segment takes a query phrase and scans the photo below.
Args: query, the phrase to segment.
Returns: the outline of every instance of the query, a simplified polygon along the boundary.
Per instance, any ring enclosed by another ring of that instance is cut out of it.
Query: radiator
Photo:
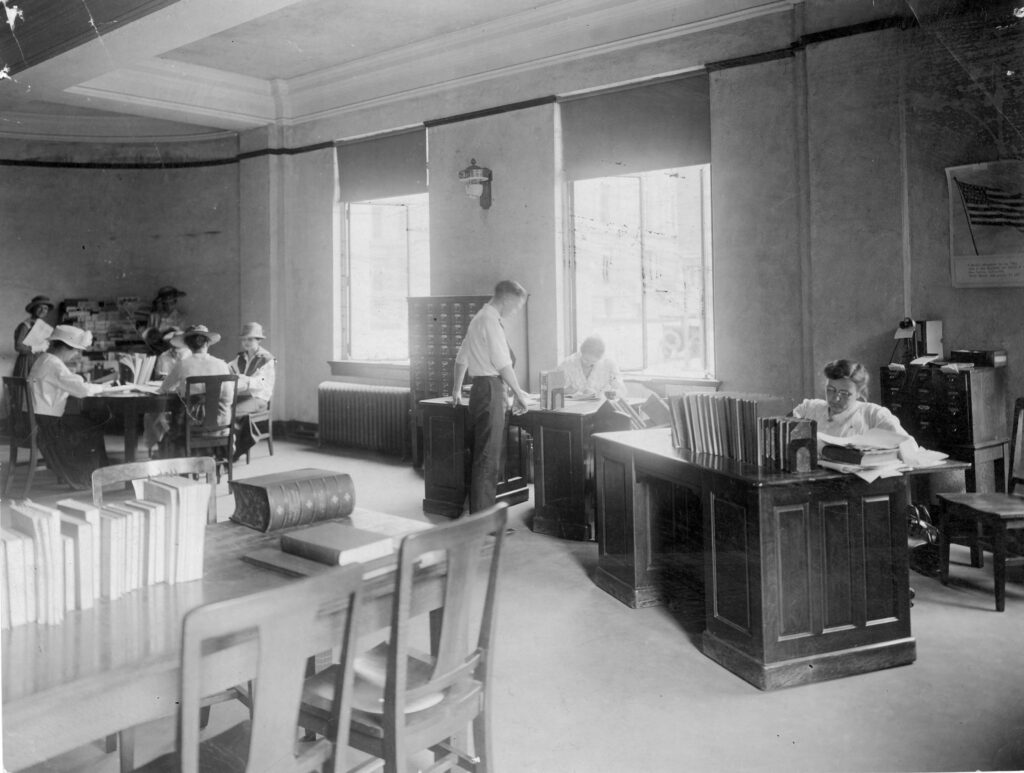
[[[318,387],[318,423],[320,444],[331,444],[402,456],[408,455],[411,449],[410,413],[411,395],[410,388],[367,385],[339,382],[323,382]]]

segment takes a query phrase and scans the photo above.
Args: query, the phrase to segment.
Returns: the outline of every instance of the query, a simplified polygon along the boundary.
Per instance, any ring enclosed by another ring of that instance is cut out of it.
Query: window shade
[[[362,201],[427,192],[426,129],[412,131],[338,144],[337,150],[340,199],[347,202]]]
[[[578,180],[710,163],[710,100],[708,75],[704,74],[568,100],[561,103],[564,163],[568,180]]]

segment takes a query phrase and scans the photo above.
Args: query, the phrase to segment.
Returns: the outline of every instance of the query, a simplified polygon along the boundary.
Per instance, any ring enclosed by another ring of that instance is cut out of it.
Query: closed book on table
[[[821,454],[822,459],[829,461],[865,466],[876,466],[899,460],[899,449],[865,449],[852,446],[844,446],[827,444],[822,447]]]
[[[231,520],[264,532],[330,520],[349,515],[355,506],[354,484],[348,474],[313,468],[306,468],[231,481],[229,486],[235,498],[236,508]]]
[[[325,564],[340,565],[369,561],[390,555],[395,548],[391,536],[357,528],[347,523],[335,521],[330,521],[290,532],[281,536],[281,549],[286,552]]]

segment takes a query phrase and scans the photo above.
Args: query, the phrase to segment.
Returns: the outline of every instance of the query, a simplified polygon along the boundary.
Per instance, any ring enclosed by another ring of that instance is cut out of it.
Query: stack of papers
[[[940,464],[949,456],[944,453],[921,448],[914,439],[891,431],[880,429],[872,429],[860,435],[847,437],[840,437],[819,433],[818,437],[819,445],[833,445],[868,451],[879,451],[887,449],[898,449],[898,459],[871,465],[829,461],[819,459],[819,466],[845,473],[856,475],[867,482],[871,482],[879,478],[896,476],[907,470],[933,466]]]

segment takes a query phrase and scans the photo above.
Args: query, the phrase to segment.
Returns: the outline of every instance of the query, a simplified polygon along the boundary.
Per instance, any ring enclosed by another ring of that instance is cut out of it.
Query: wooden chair
[[[207,518],[207,524],[217,523],[216,494],[216,461],[211,457],[186,457],[184,458],[160,459],[112,465],[95,470],[92,474],[92,497],[94,505],[103,506],[103,488],[115,484],[168,475],[204,475],[211,488]]]
[[[41,460],[33,397],[27,379],[19,377],[2,377],[8,401],[9,464],[3,485],[2,498],[7,498],[18,462],[19,449],[25,448],[29,449],[28,472],[22,496],[28,498],[37,468]]]
[[[939,522],[940,578],[943,585],[948,584],[950,543],[970,545],[972,549],[972,564],[982,565],[981,550],[990,550],[993,554],[996,611],[1005,611],[1006,568],[1012,548],[1019,554],[1024,548],[1024,544],[1017,535],[1024,535],[1024,497],[1013,494],[1016,484],[1024,481],[1024,472],[1019,445],[1024,439],[1024,398],[1018,398],[1015,402],[1009,464],[1010,476],[1007,493],[943,493],[937,495],[940,502]],[[1018,555],[1017,562],[1024,559]]]
[[[191,773],[195,771],[281,773],[344,770],[349,721],[355,620],[361,596],[362,568],[359,564],[331,569],[315,576],[237,598],[210,603],[189,612],[183,622],[177,750],[140,768],[139,772],[176,771]],[[300,702],[309,659],[322,650],[340,647],[340,664],[334,671],[332,714],[338,719],[319,740],[297,742]],[[225,689],[240,678],[249,679],[254,686],[251,719],[201,743],[198,716],[208,695]]]
[[[456,765],[467,771],[491,771],[489,701],[495,594],[500,554],[507,516],[507,505],[503,503],[481,513],[405,537],[400,546],[389,641],[357,658],[349,745],[383,760],[386,773],[404,772],[411,756],[426,749],[433,751],[436,763],[429,770],[449,770]],[[412,606],[417,573],[437,571],[441,560],[446,563],[442,608],[431,613],[431,655],[415,651],[412,642]],[[307,681],[300,724],[320,734],[331,727],[337,666],[331,666]],[[464,736],[472,725],[473,753],[457,748],[456,736]],[[473,603],[473,590],[483,591],[483,605]],[[492,550],[485,550],[486,542],[492,542]]]
[[[262,411],[253,412],[248,415],[254,430],[256,443],[266,438],[268,444],[269,455],[273,457],[273,442],[271,401],[268,401],[266,409]],[[250,450],[246,450],[246,464],[250,462]]]
[[[191,376],[186,378],[185,405],[185,451],[187,456],[192,456],[197,451],[207,452],[222,449],[225,457],[219,462],[226,465],[228,481],[233,480],[233,465],[235,430],[235,404],[237,396],[237,374],[213,376]],[[230,400],[229,416],[224,424],[219,418],[219,409],[223,394],[224,400]],[[218,482],[220,467],[218,463]]]

